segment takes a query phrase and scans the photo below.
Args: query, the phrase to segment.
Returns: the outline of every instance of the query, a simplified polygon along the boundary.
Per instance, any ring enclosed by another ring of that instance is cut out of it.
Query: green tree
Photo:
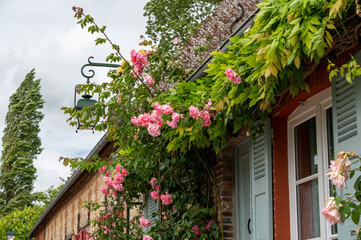
[[[33,200],[32,193],[34,181],[36,178],[36,169],[33,165],[33,161],[41,151],[41,141],[38,135],[40,130],[39,123],[44,116],[40,110],[43,106],[44,102],[40,90],[40,80],[34,80],[35,76],[35,70],[33,69],[27,74],[25,79],[15,93],[10,97],[8,111],[6,115],[4,134],[2,139],[3,145],[2,155],[0,161],[1,165],[0,170],[0,215],[6,215],[11,211],[17,209],[22,209],[26,206],[30,206]]]
[[[179,44],[184,44],[199,27],[213,12],[215,8],[219,5],[222,0],[150,0],[144,7],[145,12],[144,16],[148,17],[146,30],[146,34],[158,45],[158,50],[168,54],[174,48],[173,39],[179,36],[181,43]]]

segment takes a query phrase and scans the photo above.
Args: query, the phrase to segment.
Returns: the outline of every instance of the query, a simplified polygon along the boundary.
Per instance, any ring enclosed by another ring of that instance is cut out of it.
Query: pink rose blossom
[[[151,197],[155,200],[159,200],[159,192],[158,191],[154,191],[150,193]]]
[[[153,240],[153,238],[148,235],[143,235],[143,240]]]
[[[177,209],[175,205],[174,204],[172,208],[174,213],[177,213]]]
[[[114,182],[119,183],[123,183],[125,181],[123,175],[119,173],[118,173],[114,175]]]
[[[203,123],[201,123],[202,127],[208,127],[211,123],[210,116],[208,112],[209,111],[203,111],[200,116],[200,117],[203,121]]]
[[[341,224],[341,216],[339,211],[339,207],[342,205],[338,206],[335,202],[335,198],[333,197],[331,197],[326,200],[326,202],[325,206],[321,211],[325,218],[329,221],[331,225],[333,225],[337,223]]]
[[[205,227],[205,232],[208,232],[210,229],[212,222],[212,220],[208,220],[210,221],[207,221],[207,223]]]
[[[110,176],[111,174],[111,172],[107,170],[104,175],[106,176]]]
[[[153,86],[155,82],[151,76],[147,75],[144,77],[144,78],[147,83],[152,86],[152,84]]]
[[[144,126],[148,126],[148,124],[153,123],[153,120],[151,119],[151,115],[147,113],[143,114],[142,114],[138,116],[139,120],[141,121],[141,125]]]
[[[105,170],[106,170],[107,166],[102,166],[104,167],[101,167],[100,171],[103,175]]]
[[[192,106],[189,107],[190,117],[192,117],[194,119],[198,119],[200,114],[199,111],[200,110],[196,107]]]
[[[201,230],[198,229],[200,228],[196,225],[195,224],[192,228],[192,229],[197,236],[201,235]]]
[[[119,173],[121,168],[123,167],[119,164],[117,164],[115,170],[115,172]]]
[[[140,218],[139,221],[141,226],[144,227],[150,227],[152,225],[150,221],[144,218]]]
[[[174,113],[173,112],[173,108],[169,106],[171,105],[168,104],[164,104],[166,105],[162,105],[163,113],[167,115]]]
[[[159,116],[160,115],[163,113],[163,109],[161,105],[157,102],[154,104],[154,108],[157,112]]]
[[[131,121],[134,125],[141,126],[142,126],[142,122],[136,117],[133,116],[131,120]]]
[[[113,186],[114,190],[120,192],[118,191],[123,191],[124,189],[124,187],[120,184],[114,184]]]
[[[174,45],[178,45],[180,43],[180,39],[181,38],[177,37],[173,39],[173,43]]]
[[[147,127],[148,132],[151,136],[156,137],[160,135],[161,133],[158,125],[156,124],[148,124],[148,129]]]
[[[173,202],[172,197],[172,195],[167,193],[166,191],[166,195],[161,195],[160,197],[162,201],[163,206],[164,205],[168,205],[172,203]]]
[[[129,173],[124,167],[121,171],[121,175],[125,177],[127,177]]]
[[[156,110],[153,110],[151,116],[151,118],[153,121],[159,123],[157,122],[162,122],[163,120],[161,116],[162,115],[158,113],[160,112]]]
[[[149,63],[148,64],[147,53],[136,52],[133,48],[133,50],[131,50],[131,56],[132,62],[134,65],[138,70],[142,70],[146,67],[147,67]]]
[[[174,129],[176,129],[178,125],[179,120],[181,116],[180,114],[176,113],[173,112],[172,117],[172,121],[170,122],[171,121],[167,121],[167,125]]]
[[[103,179],[104,183],[108,185],[112,180],[111,177],[108,177],[104,176]]]
[[[346,182],[348,179],[349,175],[348,175],[351,170],[351,166],[352,164],[348,157],[348,155],[356,157],[356,154],[352,152],[345,152],[341,151],[340,154],[339,152],[335,161],[331,161],[330,169],[330,173],[325,174],[329,176],[329,180],[331,181],[333,185],[337,186],[340,191],[343,187],[347,188],[347,186]]]
[[[105,186],[101,186],[100,189],[103,194],[107,195],[109,192],[108,193],[108,188]]]
[[[235,78],[236,76],[237,78],[237,74],[230,68],[226,68],[225,71],[225,73],[228,79],[231,80]]]
[[[117,191],[112,191],[112,194],[115,198],[117,195]]]
[[[225,73],[228,79],[234,83],[239,84],[241,83],[241,77],[240,77],[230,68],[226,68]]]
[[[150,182],[152,186],[154,186],[154,182],[158,181],[157,180],[156,178],[152,178]]]

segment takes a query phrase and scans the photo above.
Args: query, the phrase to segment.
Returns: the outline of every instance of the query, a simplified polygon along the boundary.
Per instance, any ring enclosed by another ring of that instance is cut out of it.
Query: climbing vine
[[[141,193],[145,193],[154,187],[150,182],[153,177],[159,184],[152,198],[168,193],[172,195],[173,207],[167,205],[162,207],[158,215],[162,224],[157,224],[149,233],[155,237],[168,228],[173,230],[173,234],[183,239],[195,236],[208,239],[217,239],[218,233],[223,240],[222,222],[209,233],[197,225],[192,225],[197,216],[202,216],[198,222],[204,225],[210,222],[216,222],[210,196],[213,192],[218,196],[213,170],[216,155],[227,146],[227,137],[237,133],[245,125],[255,132],[258,128],[254,120],[265,119],[284,94],[295,95],[301,91],[310,91],[303,78],[305,67],[310,64],[319,62],[327,49],[332,47],[334,36],[342,31],[342,21],[355,13],[355,2],[350,0],[309,0],[275,1],[267,0],[258,5],[260,10],[255,19],[253,27],[245,32],[242,37],[232,37],[228,51],[212,53],[214,58],[206,71],[206,76],[192,81],[185,81],[188,73],[176,56],[179,52],[165,55],[143,37],[140,50],[132,50],[130,60],[124,58],[117,45],[112,42],[105,32],[105,26],[99,27],[91,16],[85,14],[81,8],[74,7],[75,15],[82,29],[87,27],[89,32],[103,34],[102,38],[95,39],[96,44],[110,43],[115,51],[107,57],[107,62],[122,62],[121,67],[117,70],[110,70],[108,74],[110,81],[100,85],[88,84],[81,87],[79,91],[99,94],[99,101],[92,107],[84,107],[81,111],[71,108],[64,108],[64,112],[70,116],[68,120],[71,125],[75,125],[78,117],[86,128],[91,122],[91,116],[95,116],[96,130],[106,131],[109,139],[118,150],[105,159],[93,159],[98,161],[85,162],[80,159],[66,159],[65,163],[75,167],[98,170],[105,165],[114,167],[119,163],[129,171],[127,182],[130,186],[123,196],[127,204],[141,197]],[[171,226],[181,224],[183,218],[191,219],[179,227],[184,234],[178,235]],[[178,218],[167,218],[174,215],[174,205],[179,213]],[[208,194],[201,194],[202,189],[207,189]],[[221,201],[217,196],[215,206]],[[191,214],[188,205],[195,210]],[[186,232],[186,228],[194,230]]]

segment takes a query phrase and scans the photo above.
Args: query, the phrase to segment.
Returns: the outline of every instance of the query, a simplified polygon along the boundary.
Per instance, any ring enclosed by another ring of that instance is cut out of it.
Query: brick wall
[[[47,240],[65,240],[72,239],[74,235],[79,233],[83,229],[90,231],[89,224],[89,215],[88,210],[81,208],[81,202],[84,201],[93,200],[100,201],[104,200],[104,195],[102,196],[100,192],[100,188],[103,176],[99,173],[92,173],[84,172],[82,178],[84,182],[81,188],[77,188],[76,191],[71,189],[68,190],[66,199],[62,199],[59,207],[54,207],[47,218],[43,221],[42,226],[34,235],[36,239]],[[97,217],[96,213],[90,214],[90,219],[96,219]]]
[[[242,141],[247,138],[247,129],[243,128],[236,137],[228,138],[228,147],[224,150],[217,156],[217,160],[216,164],[212,170],[214,174],[219,195],[222,214],[224,237],[225,240],[229,240],[233,239],[237,236],[236,207],[236,200],[235,177],[235,147]],[[216,204],[215,192],[213,190],[212,197],[213,208],[217,210],[217,220],[219,224],[220,222],[221,215],[219,209],[219,208]]]
[[[232,33],[230,28],[234,21],[235,23],[232,29],[233,31],[245,21],[252,13],[252,12],[256,10],[256,4],[259,0],[224,0],[217,9],[207,21],[199,28],[188,42],[183,46],[182,50],[182,61],[186,68],[190,68],[194,70],[210,55],[209,52],[216,50],[228,37]],[[205,45],[211,45],[211,51],[206,52],[196,55],[194,53],[194,49]],[[240,21],[235,21],[240,16],[242,11],[239,5],[241,3],[245,11],[244,17],[238,20]],[[209,41],[207,41],[207,37],[211,36],[213,38]]]

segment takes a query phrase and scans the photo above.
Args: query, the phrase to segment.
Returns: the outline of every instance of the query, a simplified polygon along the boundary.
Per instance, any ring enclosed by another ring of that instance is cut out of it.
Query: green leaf
[[[360,215],[359,211],[355,209],[356,210],[352,211],[351,218],[353,222],[357,225],[358,225],[360,217]]]

